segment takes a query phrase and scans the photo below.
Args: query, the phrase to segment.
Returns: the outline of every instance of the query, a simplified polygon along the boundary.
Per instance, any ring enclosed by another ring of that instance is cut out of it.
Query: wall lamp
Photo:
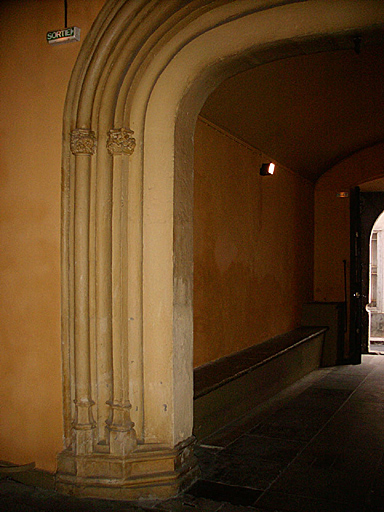
[[[260,169],[260,175],[262,176],[273,175],[275,168],[275,164],[271,163],[263,163]]]

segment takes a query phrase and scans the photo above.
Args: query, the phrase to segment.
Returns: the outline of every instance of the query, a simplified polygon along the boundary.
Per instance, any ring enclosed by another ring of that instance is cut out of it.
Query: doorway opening
[[[368,334],[369,352],[375,352],[384,353],[384,260],[384,212],[382,212],[377,219],[371,231],[369,251],[369,301],[366,307],[368,314],[369,321]]]

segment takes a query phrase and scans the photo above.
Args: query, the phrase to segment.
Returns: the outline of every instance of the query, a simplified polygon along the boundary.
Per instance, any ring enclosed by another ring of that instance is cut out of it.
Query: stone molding
[[[130,418],[130,410],[132,406],[129,401],[122,403],[110,401],[107,401],[107,403],[115,414],[113,415],[119,418],[118,419],[114,418],[114,421],[107,419],[106,422],[110,430],[123,431],[129,431],[133,430],[134,424]]]
[[[84,400],[76,400],[75,398],[74,402],[76,409],[75,417],[73,421],[73,429],[84,430],[92,428],[95,428],[96,424],[93,418],[91,407],[95,405],[95,401],[86,399]]]
[[[71,152],[75,155],[93,155],[96,150],[96,139],[95,132],[91,130],[87,129],[82,129],[74,129],[71,133],[71,138],[70,142]]]
[[[108,134],[107,145],[108,152],[112,155],[122,155],[120,154],[132,155],[134,151],[136,145],[136,141],[134,137],[132,137],[133,131],[126,128],[121,128],[119,129],[113,129],[109,130]]]
[[[130,453],[129,457],[105,453],[95,453],[88,455],[78,455],[75,459],[69,449],[58,455],[59,471],[56,478],[56,489],[60,492],[82,497],[88,497],[121,500],[136,500],[142,498],[156,498],[165,499],[190,486],[198,476],[200,471],[195,457],[193,453],[194,438],[189,438],[173,448],[153,449],[144,445],[139,447],[135,451]]]
[[[205,99],[225,78],[262,62],[265,50],[294,41],[318,38],[384,22],[384,6],[373,0],[275,1],[195,0],[191,2],[156,2],[152,0],[107,0],[79,53],[70,81],[64,113],[62,231],[62,329],[65,450],[58,456],[57,484],[62,492],[116,499],[134,499],[145,496],[168,497],[192,482],[198,474],[191,438],[193,424],[193,231],[193,132],[198,114]],[[96,154],[96,135],[92,130],[73,126],[92,126],[108,143]],[[131,126],[137,135],[137,148],[132,159],[121,158],[134,152],[136,142],[128,128],[110,130],[110,126]],[[134,407],[126,406],[128,398]]]

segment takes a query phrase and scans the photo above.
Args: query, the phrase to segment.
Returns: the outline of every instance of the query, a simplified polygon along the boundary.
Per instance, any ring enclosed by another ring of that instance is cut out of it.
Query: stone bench
[[[194,370],[194,434],[199,441],[203,439],[227,424],[244,415],[261,403],[320,366],[326,327],[300,327],[294,330],[238,352],[201,366]]]

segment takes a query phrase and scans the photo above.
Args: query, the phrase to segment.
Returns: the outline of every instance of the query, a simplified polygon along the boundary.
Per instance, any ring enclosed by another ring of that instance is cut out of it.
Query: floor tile
[[[215,463],[208,475],[210,480],[230,485],[234,485],[259,490],[265,490],[279,476],[286,466],[285,462],[251,458],[244,455],[227,455],[224,457],[218,457],[215,461]]]
[[[219,447],[226,447],[246,432],[250,430],[256,426],[260,422],[251,417],[247,422],[240,424],[235,424],[228,427],[219,431],[211,436],[203,440],[203,444],[218,448]]]
[[[382,377],[384,364],[380,364],[382,365],[377,365],[373,370],[366,378],[367,379],[363,382],[373,382],[377,383],[377,385],[381,387],[383,384],[383,379]],[[382,359],[384,360],[384,356]]]
[[[264,422],[262,422],[249,433],[262,436],[304,441],[309,440],[317,434],[322,429],[329,419],[332,414],[327,411],[310,411],[306,409],[301,409],[288,407],[278,411]]]
[[[361,479],[366,481],[368,485],[378,470],[382,456],[382,451],[369,451],[365,449],[360,450],[350,447],[345,447],[341,445],[330,446],[326,444],[314,441],[310,444],[301,452],[295,460],[294,465],[308,467],[313,467],[328,470],[331,472],[342,472],[349,475],[352,478]]]
[[[211,471],[210,471],[214,465],[215,459],[222,449],[215,447],[211,447],[201,446],[197,445],[195,449],[195,455],[196,455],[201,472],[202,478],[207,478]]]
[[[360,375],[365,376],[369,374],[373,371],[373,367],[371,365],[365,364],[359,364],[357,365],[342,365],[333,367],[332,370],[333,374],[337,374],[338,376],[345,375],[351,376],[354,375]]]
[[[270,490],[283,492],[314,499],[321,499],[325,500],[352,504],[364,501],[366,494],[366,489],[364,485],[344,473],[316,467],[300,467],[296,466],[283,474],[272,486]]]
[[[362,512],[361,505],[341,503],[322,499],[312,499],[297,495],[292,495],[285,493],[267,491],[256,503],[256,506],[260,506],[264,511],[273,511],[277,510],[287,512]]]
[[[384,451],[384,434],[382,428],[378,427],[376,430],[372,425],[348,418],[338,418],[328,424],[316,439],[316,442],[321,442],[325,445],[334,446],[338,446],[342,445],[346,448],[351,448],[372,451]]]
[[[384,503],[384,456],[383,456],[379,465],[374,474],[372,479],[371,492],[369,496],[370,498],[370,504],[373,505],[381,503],[382,506]]]
[[[350,504],[363,503],[369,493],[375,471],[380,460],[380,456],[377,452],[370,463],[370,454],[364,455],[363,451],[350,453],[347,449],[342,453],[330,450],[323,453],[319,450],[317,454],[309,449],[299,456],[276,481],[271,487],[270,491],[278,491],[314,499],[320,499]]]
[[[341,389],[329,388],[325,385],[327,380],[331,380],[331,377],[324,377],[321,381],[317,382],[297,396],[293,402],[299,406],[309,406],[320,403],[337,405],[344,402],[350,395],[352,391]]]
[[[383,406],[384,402],[384,382],[383,387],[379,388],[377,384],[373,383],[364,384],[351,396],[351,401],[355,402],[358,401],[374,402],[379,404]]]
[[[306,445],[306,442],[287,439],[271,438],[263,436],[258,436],[254,434],[248,434],[239,438],[220,454],[223,458],[227,455],[235,455],[244,456],[248,458],[259,459],[274,461],[279,461],[287,465]]]
[[[323,388],[344,390],[348,390],[352,391],[361,384],[365,381],[366,377],[363,375],[353,375],[343,374],[341,375],[335,374],[325,376],[315,385]]]
[[[249,506],[234,505],[229,503],[224,503],[218,511],[219,512],[266,512],[266,510]],[[278,512],[280,511],[275,511]]]
[[[204,480],[200,480],[188,490],[188,494],[199,498],[203,498],[219,502],[227,502],[236,505],[250,506],[254,504],[256,500],[260,497],[261,492],[253,489],[220,483]]]
[[[171,499],[167,500],[156,505],[156,511],[167,512],[195,512],[199,511],[204,512],[218,512],[221,507],[221,501],[215,501],[199,496],[197,497],[190,494],[184,494],[184,495]]]

